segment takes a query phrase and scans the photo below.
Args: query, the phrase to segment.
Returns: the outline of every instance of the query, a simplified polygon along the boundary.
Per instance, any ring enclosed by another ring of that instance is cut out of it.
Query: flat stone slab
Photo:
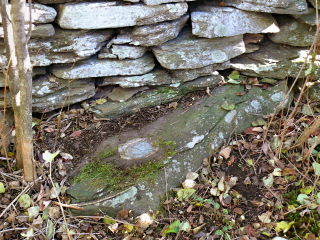
[[[155,89],[151,89],[144,92],[136,95],[126,102],[118,103],[120,102],[108,102],[94,106],[91,110],[95,115],[96,117],[103,118],[108,118],[113,119],[121,116],[127,114],[133,113],[138,111],[143,108],[148,107],[155,106],[178,100],[188,93],[193,92],[199,90],[204,90],[209,87],[213,87],[223,80],[223,77],[217,73],[214,75],[205,77],[201,77],[195,80],[182,84],[175,84],[167,86],[162,86]]]
[[[57,65],[53,66],[50,70],[54,75],[60,78],[67,79],[79,79],[84,78],[97,77],[131,75],[137,75],[146,73],[152,70],[155,66],[153,56],[149,54],[147,54],[142,57],[137,59],[122,60],[108,59],[101,59],[93,58],[79,62],[75,64],[68,64],[59,66]]]
[[[187,3],[176,3],[151,6],[141,4],[125,5],[118,6],[114,4],[117,2],[84,2],[82,3],[70,3],[58,5],[58,13],[57,22],[61,28],[70,29],[93,29],[116,28],[140,25],[146,25],[176,19],[183,15],[187,12],[188,7]]]
[[[243,130],[251,125],[251,122],[265,114],[271,114],[278,110],[275,106],[285,106],[284,95],[285,84],[283,82],[278,85],[265,90],[254,86],[245,96],[237,96],[236,93],[243,91],[243,87],[236,85],[228,85],[214,89],[212,95],[196,103],[189,109],[177,109],[172,113],[163,117],[139,130],[130,131],[108,138],[99,146],[96,155],[100,156],[99,161],[90,166],[116,166],[121,161],[121,168],[113,167],[118,177],[122,176],[124,180],[110,179],[111,175],[107,167],[105,171],[97,170],[100,174],[95,174],[95,169],[90,169],[93,179],[88,175],[75,183],[67,190],[75,202],[85,203],[84,209],[74,213],[84,215],[102,212],[108,215],[114,215],[123,208],[134,210],[134,214],[140,214],[149,210],[157,210],[160,206],[160,198],[169,190],[178,186],[184,180],[187,173],[196,171],[202,164],[203,159],[219,148],[228,137]],[[231,111],[223,110],[221,106],[227,102],[235,105],[235,109]],[[117,187],[121,181],[125,186],[123,189],[113,190],[113,186],[107,184],[114,180]],[[131,168],[132,159],[139,159],[139,166]],[[131,174],[138,172],[144,175],[132,177]],[[107,149],[114,149],[113,152]]]
[[[90,30],[74,31],[68,30],[64,30],[57,28],[59,29],[55,29],[55,34],[48,38],[32,38],[28,43],[28,47],[32,66],[48,66],[55,63],[73,63],[80,60],[86,59],[95,54],[100,50],[108,39],[110,39],[113,33],[113,30],[102,30],[98,31]],[[5,53],[5,48],[4,44],[0,42],[0,52],[4,55]],[[3,56],[4,60],[7,57]]]
[[[301,67],[302,66],[309,51],[309,48],[296,47],[285,45],[280,44],[276,44],[270,41],[264,41],[260,46],[258,51],[252,53],[244,54],[238,57],[231,60],[231,67],[235,69],[240,71],[242,74],[250,76],[265,77],[279,79],[285,79],[288,77],[297,77]],[[317,55],[314,63],[316,67],[315,70],[315,76],[320,75],[320,55]],[[299,76],[301,78],[305,78],[305,73],[308,67],[307,63],[306,66],[304,70],[302,70]],[[308,63],[312,62],[311,61],[310,56],[307,62]]]
[[[132,28],[128,29],[122,30],[118,36],[111,40],[110,44],[124,44],[128,43],[133,45],[142,46],[157,46],[162,44],[177,37],[183,27],[189,18],[189,15],[185,15],[180,18],[172,21],[169,21],[150,25],[140,26],[136,26]]]
[[[70,81],[62,79],[57,78],[51,75],[46,75],[37,77],[33,80],[32,99],[32,112],[40,112],[42,113],[47,112],[74,104],[85,100],[90,98],[95,95],[95,85],[94,80],[90,79],[83,79],[74,81]],[[0,107],[3,107],[3,93],[1,90],[0,97]],[[11,106],[9,93],[6,98],[7,104],[7,108]]]
[[[167,69],[190,69],[199,68],[213,64],[226,62],[230,59],[242,54],[246,51],[242,35],[225,38],[218,38],[210,39],[194,37],[188,29],[186,29],[175,39],[165,43],[158,47],[151,48],[154,54],[161,66]]]
[[[291,15],[295,18],[301,21],[302,21],[307,24],[314,26],[318,24],[320,24],[320,20],[318,20],[318,23],[316,17],[316,12],[315,8],[309,8],[307,13],[302,15]],[[319,15],[320,13],[318,9]]]
[[[108,47],[103,48],[98,55],[98,58],[101,59],[107,58],[116,59],[136,59],[141,57],[146,53],[147,49],[147,48],[139,46],[123,45],[112,45],[110,48]]]
[[[247,33],[275,33],[280,31],[275,20],[271,14],[250,12],[228,7],[201,6],[191,13],[192,33],[200,37],[212,38],[219,37],[235,36]]]
[[[193,1],[197,1],[195,0],[143,0],[143,2],[147,5],[158,5],[166,3],[175,2],[184,2]]]
[[[231,6],[244,10],[256,12],[265,12],[269,13],[286,14],[303,14],[307,12],[308,6],[306,0],[267,0],[269,1],[263,0],[227,0],[223,1],[226,6]]]
[[[54,21],[57,14],[56,10],[52,7],[46,6],[41,4],[35,3],[36,4],[32,4],[32,23],[40,24],[43,23],[49,23]],[[30,13],[29,6],[27,3],[26,6],[24,13],[25,17],[25,20],[27,23],[30,22]],[[0,23],[2,23],[2,19],[0,15]],[[11,7],[9,4],[9,12],[11,8]]]
[[[55,30],[52,24],[44,24],[36,25],[32,24],[32,28],[31,35],[32,38],[37,38],[42,37],[40,38],[46,37],[44,38],[54,36],[55,32]],[[2,25],[0,28],[0,38],[4,38],[4,31]],[[25,25],[25,27],[26,35],[29,31],[29,25]]]
[[[279,16],[277,19],[280,28],[280,32],[268,35],[271,40],[276,43],[285,44],[293,46],[305,47],[310,46],[312,45],[316,31],[316,27],[312,27],[302,22],[291,17],[285,16]]]
[[[227,63],[209,65],[205,67],[196,69],[171,70],[165,70],[161,68],[157,68],[150,72],[143,75],[131,76],[104,77],[101,81],[97,82],[98,86],[104,86],[118,84],[122,87],[127,88],[143,86],[158,86],[168,84],[182,83],[196,79],[200,77],[205,76],[217,75],[216,70],[224,70],[230,67],[230,62],[225,62]]]

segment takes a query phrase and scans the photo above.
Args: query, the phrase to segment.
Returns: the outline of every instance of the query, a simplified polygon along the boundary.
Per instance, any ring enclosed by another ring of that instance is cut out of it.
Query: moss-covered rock
[[[113,156],[109,156],[99,163],[91,163],[82,170],[69,190],[72,197],[77,201],[89,202],[79,214],[92,214],[102,211],[111,214],[122,208],[134,209],[136,213],[158,208],[161,196],[168,190],[178,186],[184,179],[188,172],[197,170],[202,165],[202,160],[218,148],[230,135],[239,132],[250,126],[251,122],[265,114],[273,113],[281,108],[277,106],[285,106],[285,83],[280,83],[279,85],[265,89],[254,87],[245,96],[238,96],[237,93],[243,90],[242,86],[236,85],[227,85],[215,89],[210,96],[197,103],[186,111],[185,109],[177,109],[172,113],[157,120],[141,129],[123,133],[109,138],[98,148],[98,152],[104,149],[112,149],[115,144],[119,146],[118,153]],[[145,161],[134,167],[116,167],[117,161],[131,161],[132,159],[121,156],[119,152],[120,147],[136,139],[142,139],[152,144],[156,150],[152,155],[145,154]],[[231,111],[223,110],[222,105],[232,104],[236,107]]]

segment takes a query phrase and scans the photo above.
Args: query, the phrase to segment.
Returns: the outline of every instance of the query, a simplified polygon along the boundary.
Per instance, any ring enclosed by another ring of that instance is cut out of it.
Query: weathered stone
[[[240,56],[231,60],[231,67],[240,71],[241,73],[249,76],[266,77],[278,79],[285,79],[288,77],[294,77],[298,76],[299,71],[302,66],[309,51],[308,48],[295,47],[283,45],[279,45],[274,43],[270,41],[265,41],[260,45],[260,49],[258,51]],[[315,75],[320,74],[320,55],[317,55],[314,63],[316,67]],[[305,69],[300,73],[299,77],[305,77],[305,71],[310,67],[306,63]],[[307,63],[311,63],[308,59]]]
[[[302,15],[292,15],[293,17],[302,21],[307,24],[315,26],[314,25],[320,24],[320,20],[319,19],[317,23],[316,14],[316,10],[313,8],[309,8],[307,13]],[[318,11],[319,15],[320,15],[319,9]]]
[[[200,77],[205,76],[215,75],[217,74],[216,70],[222,70],[226,69],[230,67],[230,61],[222,64],[215,64],[207,66],[202,68],[196,69],[174,70],[167,70],[158,68],[144,75],[132,76],[105,77],[102,81],[98,82],[98,86],[105,86],[107,85],[118,84],[122,87],[126,88],[130,87],[149,86],[158,86],[162,85],[169,84],[181,83],[193,80]]]
[[[28,44],[31,61],[33,66],[46,66],[50,65],[54,63],[73,63],[73,62],[88,58],[98,52],[106,41],[110,38],[113,32],[112,30],[92,31],[74,31],[57,29],[55,35],[45,40],[43,39],[31,39]],[[4,47],[1,48],[4,50]]]
[[[126,101],[136,94],[143,91],[148,89],[148,87],[127,88],[125,88],[117,87],[112,90],[112,91],[108,96],[109,99],[113,101],[119,102],[123,102]]]
[[[275,33],[280,31],[275,20],[271,14],[263,13],[259,13],[249,12],[229,7],[200,6],[196,10],[191,13],[192,29],[192,33],[200,37],[212,38],[219,37],[234,36],[243,34],[248,33]]]
[[[33,38],[42,37],[50,37],[54,35],[55,34],[55,30],[52,24],[43,24],[39,25],[32,25],[31,37]],[[4,36],[4,34],[3,27],[0,27],[0,38],[3,38]],[[27,25],[25,26],[26,34],[29,32],[29,25]]]
[[[107,58],[130,59],[136,59],[141,57],[146,53],[147,49],[147,48],[139,46],[121,45],[112,45],[110,48],[106,47],[101,50],[98,56],[98,58],[102,59]]]
[[[42,75],[46,74],[46,68],[42,67],[34,67],[32,73],[32,77],[39,76],[37,75]],[[0,86],[1,88],[5,86],[4,81],[5,83],[5,78],[2,70],[0,68]],[[8,83],[7,81],[6,86],[8,86]],[[8,78],[7,80],[8,81]]]
[[[54,75],[60,78],[67,79],[74,79],[95,77],[116,76],[131,75],[135,75],[144,74],[152,70],[155,66],[153,56],[149,54],[147,54],[142,57],[137,59],[129,60],[100,59],[94,58],[89,59],[84,61],[78,62],[74,64],[58,65],[53,66],[50,70]]]
[[[315,9],[317,5],[318,10],[319,8],[320,10],[320,2],[317,0],[308,0],[312,5]],[[316,6],[316,1],[318,1],[317,4]]]
[[[261,12],[273,13],[282,14],[303,14],[307,12],[308,6],[306,0],[267,0],[269,1],[263,0],[225,0],[224,2],[225,6],[232,6],[243,10]]]
[[[175,39],[165,43],[158,47],[151,48],[159,63],[165,68],[170,69],[187,69],[200,68],[208,65],[225,62],[232,58],[237,56],[245,52],[245,46],[241,35],[225,38],[217,38],[213,39],[199,38],[193,36],[189,30],[185,30]]]
[[[245,44],[246,52],[244,53],[249,53],[257,51],[259,48],[259,43],[264,39],[264,35],[262,34],[246,34],[243,36],[243,40]]]
[[[45,75],[37,78],[33,81],[32,98],[32,108],[33,112],[46,112],[68,106],[72,104],[80,102],[94,96],[95,92],[95,86],[94,81],[89,79],[85,79],[73,81],[68,81],[63,79],[59,79],[51,75]],[[1,91],[0,102],[0,106],[3,107],[3,94]],[[7,94],[7,106],[11,107],[10,106],[10,98]]]
[[[40,3],[45,4],[50,4],[48,5],[53,4],[59,4],[64,3],[75,2],[79,2],[83,0],[36,0]]]
[[[156,46],[173,39],[177,37],[179,33],[189,18],[189,15],[184,15],[184,16],[176,20],[151,25],[141,26],[137,26],[133,28],[124,30],[116,37],[108,44],[123,44],[128,43],[133,45],[148,46]]]
[[[80,174],[80,181],[71,185],[68,191],[75,201],[85,203],[85,209],[75,213],[83,215],[103,212],[109,215],[114,215],[123,208],[134,210],[134,214],[140,214],[149,210],[159,210],[161,197],[169,190],[178,186],[185,178],[188,172],[194,172],[201,167],[204,158],[209,156],[215,151],[233,134],[238,133],[250,126],[251,122],[265,114],[275,113],[276,106],[284,106],[285,84],[277,86],[264,90],[260,88],[254,87],[245,96],[237,96],[237,92],[243,91],[242,86],[228,85],[214,89],[212,95],[195,104],[189,109],[178,109],[172,113],[138,130],[134,130],[105,139],[104,143],[98,149],[97,156],[109,149],[115,149],[119,146],[131,146],[135,144],[140,144],[139,151],[128,151],[124,155],[122,150],[113,152],[113,156],[108,156],[93,164],[102,166],[107,163],[113,163],[113,159],[120,159],[129,166],[132,160],[138,159],[133,156],[142,156],[146,162],[146,170],[142,171],[143,176],[131,177],[130,172],[137,174],[137,167],[133,168],[117,169],[118,184],[114,186],[108,184],[113,176],[109,172],[109,176],[103,175],[99,178],[97,173],[93,172],[91,178],[86,175],[82,179]],[[235,110],[225,111],[221,107],[227,100],[229,104],[235,104]],[[147,167],[156,163],[151,172]],[[119,189],[119,185],[126,186]],[[173,151],[175,155],[169,155]],[[163,152],[169,154],[164,156]],[[154,159],[158,161],[153,163]]]
[[[320,83],[318,82],[314,82],[312,86],[310,86],[307,93],[308,93],[308,98],[312,101],[320,101]]]
[[[166,4],[154,6],[149,6],[140,4],[130,5],[123,5],[119,6],[115,5],[115,2],[87,2],[83,3],[77,3],[58,5],[58,13],[57,22],[62,28],[69,29],[92,29],[115,28],[139,25],[144,25],[176,19],[183,15],[187,12],[188,7],[187,3]]]
[[[131,113],[136,112],[145,107],[155,106],[157,105],[166,103],[180,99],[184,95],[191,92],[212,87],[218,84],[223,78],[217,72],[216,75],[206,77],[202,77],[192,81],[183,84],[176,87],[159,87],[158,89],[146,91],[135,96],[127,102],[120,103],[114,102],[107,102],[103,104],[99,105],[95,105],[92,110],[97,117],[108,118],[116,118],[122,115]]]
[[[279,23],[280,31],[279,33],[270,34],[268,35],[269,37],[273,42],[295,46],[300,46],[302,47],[307,46],[311,46],[314,40],[315,32],[316,34],[316,29],[315,27],[311,27],[308,25],[302,22],[298,21],[293,18],[286,16],[281,16],[277,18],[277,19]]]
[[[54,8],[46,6],[41,4],[35,3],[36,4],[32,4],[32,23],[36,23],[37,24],[42,23],[46,23],[53,22],[54,21],[57,14],[56,10]],[[29,6],[27,3],[26,6],[24,13],[25,15],[25,21],[28,23],[30,20],[30,13]],[[2,23],[2,19],[0,15],[0,23]],[[11,8],[11,6],[9,6],[9,11]]]
[[[166,3],[177,2],[195,1],[197,0],[143,0],[143,2],[147,5],[158,5]]]

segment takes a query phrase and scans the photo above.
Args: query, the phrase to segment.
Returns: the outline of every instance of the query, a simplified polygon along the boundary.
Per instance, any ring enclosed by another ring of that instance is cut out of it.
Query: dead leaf
[[[176,102],[171,102],[168,106],[169,108],[173,108],[176,109],[178,105],[178,103]]]
[[[69,136],[72,137],[79,137],[81,135],[82,131],[80,130],[74,132]]]
[[[232,149],[229,145],[228,147],[226,147],[222,149],[221,150],[219,153],[220,156],[224,157],[224,159],[228,159],[230,156],[230,154]]]
[[[127,219],[129,216],[129,210],[127,209],[124,209],[120,210],[117,214],[117,218],[123,219]]]

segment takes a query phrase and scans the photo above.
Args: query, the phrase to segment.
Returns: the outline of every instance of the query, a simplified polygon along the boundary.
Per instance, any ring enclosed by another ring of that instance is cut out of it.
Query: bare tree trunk
[[[10,2],[12,6],[11,11],[14,39],[17,61],[18,71],[20,83],[20,103],[16,102],[16,104],[20,106],[20,126],[21,148],[21,157],[23,161],[24,177],[25,181],[33,181],[35,178],[35,171],[33,153],[33,144],[32,121],[32,68],[29,55],[27,44],[27,39],[26,34],[24,28],[25,24],[25,20],[24,11],[26,6],[25,0],[14,0]]]
[[[21,137],[19,125],[20,125],[19,106],[17,106],[15,100],[18,95],[20,90],[19,87],[19,75],[17,65],[17,58],[16,56],[13,35],[13,29],[11,21],[9,18],[10,13],[8,7],[8,0],[1,0],[1,11],[2,21],[4,32],[4,40],[6,48],[6,52],[7,62],[9,70],[9,79],[8,83],[10,91],[11,101],[12,107],[14,112],[15,128],[15,136],[16,156],[17,166],[20,170],[23,166],[23,162],[20,154],[21,152],[21,146],[20,141]],[[5,61],[2,61],[3,65],[2,68],[5,69]]]

